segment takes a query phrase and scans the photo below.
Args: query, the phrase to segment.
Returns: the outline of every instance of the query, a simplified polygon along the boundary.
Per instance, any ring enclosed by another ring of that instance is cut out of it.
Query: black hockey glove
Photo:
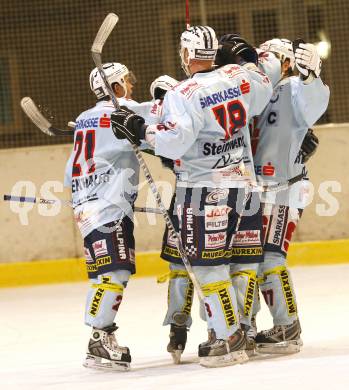
[[[115,135],[119,139],[128,139],[130,143],[140,146],[141,140],[145,138],[145,132],[146,126],[144,125],[145,121],[144,119],[136,114],[131,110],[126,107],[122,106],[119,110],[115,111],[111,114],[111,119],[112,129]]]
[[[165,168],[167,168],[173,171],[174,167],[174,161],[168,158],[162,157],[164,156],[159,156],[161,160],[162,166]]]
[[[315,135],[312,129],[308,129],[308,131],[303,140],[301,147],[301,152],[303,159],[303,163],[306,163],[315,153],[319,143],[318,137]]]
[[[217,53],[215,62],[218,67],[223,66],[229,64],[236,64],[243,65],[244,63],[251,62],[258,66],[258,55],[254,47],[249,44],[245,39],[241,37],[237,34],[226,34],[221,37],[219,41],[219,47]]]

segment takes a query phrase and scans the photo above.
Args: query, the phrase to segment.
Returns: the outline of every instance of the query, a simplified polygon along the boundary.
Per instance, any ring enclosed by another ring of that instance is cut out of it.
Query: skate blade
[[[100,357],[93,356],[88,354],[83,364],[84,367],[98,370],[111,371],[129,371],[130,369],[130,364],[127,362],[119,362],[107,360]]]
[[[171,354],[174,364],[180,364],[181,360],[181,356],[183,352],[182,350],[174,350],[176,351],[171,352]]]
[[[200,362],[199,360],[200,365],[201,365],[208,368],[212,368],[230,366],[238,364],[242,364],[248,361],[249,359],[247,355],[245,350],[239,350],[241,351],[237,351],[231,352],[225,355],[219,356],[214,356],[200,357]]]
[[[299,340],[293,340],[276,343],[264,343],[256,344],[256,352],[263,354],[292,354],[300,352],[300,350],[303,345],[303,343],[301,339],[297,339]]]
[[[255,352],[256,345],[254,340],[253,339],[249,339],[247,342],[246,348],[245,351],[248,357],[252,357],[256,355],[256,350]]]
[[[247,355],[249,358],[254,356],[256,355],[256,351],[253,347],[253,349],[247,349],[245,350]]]

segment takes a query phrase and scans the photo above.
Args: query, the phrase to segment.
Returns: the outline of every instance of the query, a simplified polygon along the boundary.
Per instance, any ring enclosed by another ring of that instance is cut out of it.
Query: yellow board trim
[[[68,258],[67,259],[51,260],[43,260],[26,262],[0,263],[0,287],[9,287],[53,283],[74,282],[87,280],[86,267],[84,259]],[[310,266],[349,263],[349,239],[346,240],[321,241],[317,242],[300,242],[291,244],[288,257],[288,266]],[[143,253],[141,252],[137,254],[137,277],[156,276],[168,272],[168,262],[160,259],[159,252],[149,252]]]

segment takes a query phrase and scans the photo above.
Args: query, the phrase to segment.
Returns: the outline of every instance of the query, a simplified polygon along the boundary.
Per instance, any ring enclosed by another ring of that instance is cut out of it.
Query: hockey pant
[[[236,331],[239,327],[237,304],[234,288],[232,286],[229,273],[229,265],[221,265],[217,266],[193,266],[193,271],[201,287],[204,294],[204,298],[205,312],[204,316],[207,323],[208,330],[213,329],[218,339],[226,339]],[[190,312],[193,294],[193,287],[184,266],[176,264],[170,264],[171,273],[170,278],[168,296],[168,310],[164,321],[164,325],[175,323],[174,319],[177,313],[185,313]],[[189,328],[192,321],[189,314],[186,324]]]
[[[124,289],[127,285],[131,272],[126,270],[116,270],[100,275],[94,279],[90,279],[91,284],[87,296],[85,312],[85,324],[96,328],[100,329],[113,324],[115,316],[121,303]]]

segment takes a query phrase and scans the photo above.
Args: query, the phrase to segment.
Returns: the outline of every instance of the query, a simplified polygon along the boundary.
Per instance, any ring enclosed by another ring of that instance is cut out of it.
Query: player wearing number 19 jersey
[[[185,52],[189,53],[196,44],[195,33],[200,33],[199,28],[192,34],[182,33],[182,58],[185,67],[191,77],[168,92],[165,97],[162,121],[169,130],[155,132],[155,154],[181,161],[174,166],[177,175],[176,196],[172,220],[181,233],[183,242],[192,265],[197,274],[205,295],[206,317],[209,333],[209,341],[200,345],[199,354],[203,365],[222,364],[214,360],[218,350],[219,340],[235,340],[239,331],[239,322],[235,292],[229,277],[229,264],[232,259],[231,248],[238,214],[241,213],[243,190],[238,193],[237,188],[246,186],[246,180],[254,180],[254,173],[252,161],[244,163],[243,156],[244,148],[250,148],[248,125],[249,119],[263,110],[271,95],[271,84],[266,76],[236,65],[229,65],[216,70],[195,68],[185,65]],[[166,229],[162,251],[162,257],[171,263],[170,294],[180,290],[185,282],[183,265]],[[187,309],[187,293],[182,295],[170,296],[168,311],[164,323],[175,325],[180,312]],[[225,306],[222,314],[219,305],[224,301],[223,294],[232,305]],[[199,50],[195,47],[194,59]],[[190,316],[185,323],[190,326]],[[263,260],[261,256],[253,262]]]
[[[174,165],[177,178],[175,198],[171,212],[173,224],[180,234],[194,273],[205,295],[206,316],[209,332],[209,340],[199,346],[200,363],[205,366],[231,365],[245,360],[244,337],[240,329],[235,294],[229,276],[230,251],[231,241],[237,221],[239,198],[248,180],[254,179],[253,168],[244,166],[243,157],[244,146],[249,144],[248,122],[251,117],[260,113],[271,97],[272,89],[268,78],[263,74],[247,70],[237,65],[231,65],[215,70],[214,61],[218,45],[214,30],[207,26],[194,26],[181,35],[181,50],[182,66],[190,78],[166,93],[163,105],[163,113],[160,124],[145,128],[141,118],[127,112],[115,112],[112,116],[113,128],[117,137],[136,143],[143,137],[154,146],[156,155],[180,161]],[[170,337],[176,338],[176,332],[190,325],[188,302],[183,302],[184,296],[179,294],[175,297],[169,297],[170,304],[165,323],[172,325]],[[161,257],[171,263],[171,283],[176,280],[188,281],[188,276],[172,237],[166,228]]]
[[[129,142],[116,139],[110,126],[110,113],[115,110],[98,70],[94,69],[90,75],[90,85],[98,100],[95,106],[80,114],[76,120],[73,150],[66,169],[65,184],[71,187],[74,212],[75,218],[84,240],[84,247],[87,269],[91,284],[87,297],[85,313],[85,323],[93,328],[84,366],[111,369],[127,369],[131,360],[129,348],[117,346],[114,334],[116,327],[113,322],[123,296],[123,292],[131,274],[135,272],[135,263],[133,227],[133,207],[137,194],[137,188],[139,177],[139,165]],[[143,115],[150,111],[152,102],[140,104],[126,97],[131,89],[130,74],[126,66],[118,63],[110,63],[102,66],[121,105],[127,106]]]

